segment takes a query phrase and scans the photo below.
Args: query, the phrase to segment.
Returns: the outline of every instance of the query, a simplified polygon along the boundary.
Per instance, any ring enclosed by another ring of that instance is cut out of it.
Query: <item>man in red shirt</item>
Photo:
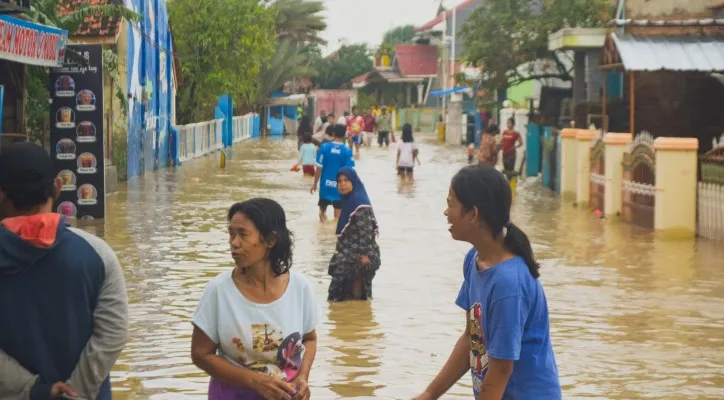
[[[516,163],[517,148],[521,147],[523,143],[522,142],[521,136],[518,132],[514,130],[514,119],[510,118],[507,122],[507,128],[502,135],[502,143],[503,161],[504,171],[509,174],[514,172]]]
[[[365,128],[364,119],[359,113],[357,106],[352,107],[352,115],[347,121],[347,129],[349,137],[349,145],[357,159],[359,157],[360,139],[361,134]]]
[[[376,123],[376,117],[374,107],[370,107],[368,114],[364,118],[364,142],[363,140],[365,146],[370,146],[372,138],[376,133],[377,128]]]

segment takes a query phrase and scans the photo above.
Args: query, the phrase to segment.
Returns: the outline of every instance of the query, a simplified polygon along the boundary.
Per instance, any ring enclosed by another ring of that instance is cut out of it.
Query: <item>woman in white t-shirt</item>
[[[402,132],[402,140],[396,144],[397,151],[396,166],[398,175],[404,179],[406,178],[412,180],[415,161],[420,166],[420,162],[418,156],[419,152],[417,146],[414,142],[411,124],[404,124]]]
[[[311,285],[302,274],[292,270],[292,236],[286,225],[285,211],[274,200],[258,198],[232,205],[228,213],[228,227],[231,252],[236,267],[232,270],[221,273],[210,281],[201,297],[193,322],[193,330],[191,354],[193,363],[211,376],[208,398],[215,400],[259,400],[282,399],[306,400],[310,398],[308,379],[317,349],[316,327],[321,316]]]

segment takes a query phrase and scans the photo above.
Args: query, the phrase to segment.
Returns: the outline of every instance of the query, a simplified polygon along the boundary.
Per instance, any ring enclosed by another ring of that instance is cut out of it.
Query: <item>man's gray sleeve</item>
[[[127,343],[128,333],[128,304],[124,278],[119,260],[111,248],[105,241],[82,230],[71,228],[73,232],[82,237],[92,245],[102,259],[105,266],[105,277],[93,315],[93,328],[92,335],[82,353],[76,367],[67,383],[77,392],[77,399],[84,399],[91,400],[96,399],[100,387],[109,374],[121,352]]]
[[[7,400],[28,399],[31,389],[36,382],[37,376],[33,374],[26,369],[12,357],[0,348],[0,400]],[[50,393],[48,390],[48,397]]]

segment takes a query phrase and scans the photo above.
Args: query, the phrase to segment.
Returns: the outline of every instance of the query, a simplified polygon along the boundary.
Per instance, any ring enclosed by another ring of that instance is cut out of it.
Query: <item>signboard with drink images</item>
[[[51,154],[57,167],[58,175],[62,182],[61,194],[56,205],[56,212],[69,218],[89,220],[105,217],[105,195],[103,112],[102,46],[98,45],[68,45],[87,61],[82,65],[67,63],[61,67],[51,70],[50,83],[52,103],[50,115],[51,119]]]

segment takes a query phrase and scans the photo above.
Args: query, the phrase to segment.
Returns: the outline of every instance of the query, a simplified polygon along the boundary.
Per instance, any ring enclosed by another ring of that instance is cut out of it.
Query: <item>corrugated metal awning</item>
[[[684,71],[717,72],[724,71],[724,38],[720,37],[658,37],[636,36],[627,35],[619,37],[614,33],[610,33],[626,71]]]

